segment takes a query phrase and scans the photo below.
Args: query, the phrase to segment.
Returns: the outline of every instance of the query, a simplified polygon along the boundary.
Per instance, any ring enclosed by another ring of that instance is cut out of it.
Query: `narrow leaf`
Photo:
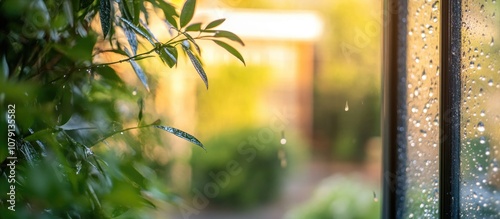
[[[104,37],[105,39],[111,28],[111,5],[110,0],[100,0],[100,6],[99,10],[100,14],[100,18],[101,26]]]
[[[135,55],[137,54],[138,43],[136,35],[130,26],[126,25],[124,25],[124,28],[123,28],[129,44],[132,50],[134,56]]]
[[[205,150],[206,150],[202,143],[200,141],[190,134],[187,133],[183,131],[172,127],[159,125],[156,125],[155,127],[176,135],[176,136],[186,140],[199,146]]]
[[[176,65],[177,61],[178,53],[176,48],[171,46],[165,46],[167,47],[163,47],[160,51],[160,56],[163,61],[171,68]]]
[[[224,18],[220,19],[218,19],[211,22],[204,28],[206,29],[211,29],[216,27],[222,24],[226,19]]]
[[[186,33],[184,33],[184,34],[189,41],[193,43],[191,44],[194,44],[196,50],[200,55],[201,53],[201,52],[200,48],[197,44],[194,39],[190,34]]]
[[[231,32],[222,30],[217,30],[214,36],[215,37],[221,37],[229,39],[233,41],[235,41],[239,43],[243,46],[245,45],[243,41],[242,41],[240,37],[239,37],[235,34]]]
[[[142,121],[143,115],[144,106],[144,102],[142,98],[139,98],[138,102],[137,102],[139,106],[138,122],[140,123]]]
[[[183,43],[183,47],[182,47],[187,54],[191,61],[194,67],[198,73],[205,84],[207,89],[208,89],[208,79],[204,70],[202,67],[201,63],[199,61],[189,48],[184,44]]]
[[[245,65],[247,65],[246,64],[243,57],[235,48],[228,44],[222,41],[217,40],[213,40],[216,44],[220,46],[226,50],[237,58]]]
[[[9,67],[7,62],[6,57],[7,56],[3,55],[0,61],[0,78],[3,79],[7,80],[7,79],[9,76]]]
[[[145,87],[148,92],[150,92],[149,85],[148,87],[147,77],[142,69],[135,60],[131,59],[129,61],[135,72],[142,83]],[[128,50],[128,49],[125,48],[125,52],[130,56],[132,56]]]
[[[64,1],[63,4],[63,11],[65,15],[67,20],[71,27],[75,26],[74,25],[73,8],[71,4],[71,1]]]
[[[163,0],[159,0],[158,3],[160,8],[161,8],[168,23],[177,29],[178,27],[177,22],[174,17],[178,17],[178,15],[175,9],[175,7],[167,3]]]
[[[185,31],[200,31],[201,29],[201,23],[195,23],[193,24],[192,24],[186,27]]]
[[[148,27],[148,26],[145,22],[144,23],[141,19],[140,22],[142,25],[143,26],[138,26],[143,32],[147,32],[152,38],[155,42],[159,42],[159,41],[151,31]]]
[[[133,12],[134,10],[133,16],[134,14],[133,19],[133,23],[137,25],[139,24],[139,23],[141,8],[143,6],[142,1],[137,0],[133,0]]]
[[[120,18],[123,22],[137,33],[148,40],[152,45],[155,45],[155,43],[152,38],[152,36],[150,36],[148,32],[140,28],[129,21],[123,18]]]
[[[192,19],[193,17],[196,4],[196,0],[186,0],[181,11],[180,20],[180,27],[182,28],[188,24]]]

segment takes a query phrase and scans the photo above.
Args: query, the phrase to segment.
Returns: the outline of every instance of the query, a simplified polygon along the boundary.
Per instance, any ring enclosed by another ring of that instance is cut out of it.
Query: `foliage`
[[[380,202],[377,202],[380,198],[376,196],[376,190],[373,185],[371,185],[365,182],[358,176],[345,176],[337,175],[326,179],[322,182],[316,190],[312,198],[301,206],[288,212],[285,218],[288,219],[310,219],[308,218],[321,219],[342,218],[349,219],[365,219],[380,218]]]
[[[155,138],[148,134],[153,127],[168,132],[202,147],[202,143],[193,136],[178,129],[164,125],[146,114],[145,99],[153,88],[149,77],[142,69],[140,60],[152,57],[160,58],[170,69],[177,65],[179,53],[185,53],[208,89],[208,79],[201,63],[201,54],[197,40],[212,40],[244,63],[244,59],[236,49],[220,40],[229,40],[243,45],[242,39],[230,32],[216,29],[224,20],[216,20],[206,25],[191,22],[195,12],[196,0],[186,0],[179,13],[174,6],[162,0],[125,0],[121,1],[101,0],[35,0],[5,0],[0,2],[0,44],[3,48],[0,53],[0,132],[10,134],[1,136],[2,142],[15,142],[15,148],[1,147],[0,154],[2,181],[0,188],[1,200],[7,200],[6,194],[15,186],[15,212],[8,210],[10,203],[0,202],[0,216],[10,218],[75,218],[148,217],[148,210],[154,209],[159,201],[171,202],[176,199],[163,184],[161,178],[151,166],[158,165],[146,155],[147,141]],[[128,62],[145,89],[134,90],[124,82],[113,66]],[[168,41],[161,43],[148,27],[152,16],[161,16],[171,35]],[[15,184],[6,183],[9,176],[8,157],[17,157],[15,169]],[[114,54],[115,60],[104,62],[95,57],[107,53]],[[14,105],[14,114],[8,111]],[[125,35],[126,42],[119,41]]]
[[[212,198],[208,193],[211,207],[250,208],[263,204],[276,198],[280,191],[280,186],[287,175],[298,168],[305,158],[306,153],[305,151],[306,145],[297,135],[289,134],[285,145],[281,145],[279,133],[273,133],[269,142],[263,141],[259,137],[265,128],[258,129],[254,128],[243,128],[217,136],[207,141],[206,145],[218,153],[204,153],[200,151],[194,151],[191,159],[191,163],[193,168],[193,191],[196,190],[203,192],[208,191],[205,187],[216,184],[219,192]],[[222,177],[217,177],[224,173],[227,173],[227,180]],[[283,161],[278,155],[283,152],[285,155]],[[236,167],[234,172],[229,171],[230,166]]]

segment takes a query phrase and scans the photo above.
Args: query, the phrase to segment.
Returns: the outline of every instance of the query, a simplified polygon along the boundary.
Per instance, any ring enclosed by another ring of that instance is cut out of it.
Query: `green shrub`
[[[208,152],[194,151],[191,161],[193,172],[193,191],[197,190],[209,198],[211,206],[238,208],[250,208],[269,201],[278,195],[285,176],[300,165],[300,161],[304,159],[304,144],[299,138],[292,135],[287,135],[287,142],[283,147],[280,143],[280,133],[273,132],[267,128],[257,129],[247,128],[220,135],[206,142]],[[279,158],[280,149],[284,152],[286,162]],[[261,138],[264,133],[273,133],[270,137]],[[218,187],[218,191],[213,191],[213,186]]]
[[[359,176],[345,176],[337,175],[326,179],[321,183],[310,200],[299,207],[294,209],[287,213],[285,219],[332,219],[336,218],[347,219],[371,219],[380,217],[380,203],[376,195],[378,190],[374,185],[367,183]]]

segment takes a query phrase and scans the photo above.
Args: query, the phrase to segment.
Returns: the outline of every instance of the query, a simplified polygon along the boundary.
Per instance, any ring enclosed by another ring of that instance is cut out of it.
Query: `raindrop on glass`
[[[477,130],[481,132],[484,132],[485,130],[484,123],[483,122],[479,122],[477,126]]]
[[[432,11],[437,11],[438,10],[439,2],[440,1],[437,1],[433,3],[432,6]]]
[[[486,142],[486,140],[484,136],[481,136],[479,141],[481,145],[482,144],[485,144]]]

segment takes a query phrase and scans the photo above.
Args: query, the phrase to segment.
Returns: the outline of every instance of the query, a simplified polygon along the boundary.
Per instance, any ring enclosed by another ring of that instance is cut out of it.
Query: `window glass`
[[[461,112],[461,156],[460,209],[462,218],[499,218],[500,214],[500,172],[498,167],[500,138],[500,44],[496,42],[500,37],[500,20],[497,14],[500,12],[500,4],[493,0],[470,1],[462,0],[462,34],[461,79],[462,83]]]
[[[407,31],[407,126],[407,153],[406,174],[407,178],[406,185],[405,218],[436,218],[438,213],[439,165],[438,161],[439,147],[439,61],[439,1],[424,1],[410,0],[408,4]]]

